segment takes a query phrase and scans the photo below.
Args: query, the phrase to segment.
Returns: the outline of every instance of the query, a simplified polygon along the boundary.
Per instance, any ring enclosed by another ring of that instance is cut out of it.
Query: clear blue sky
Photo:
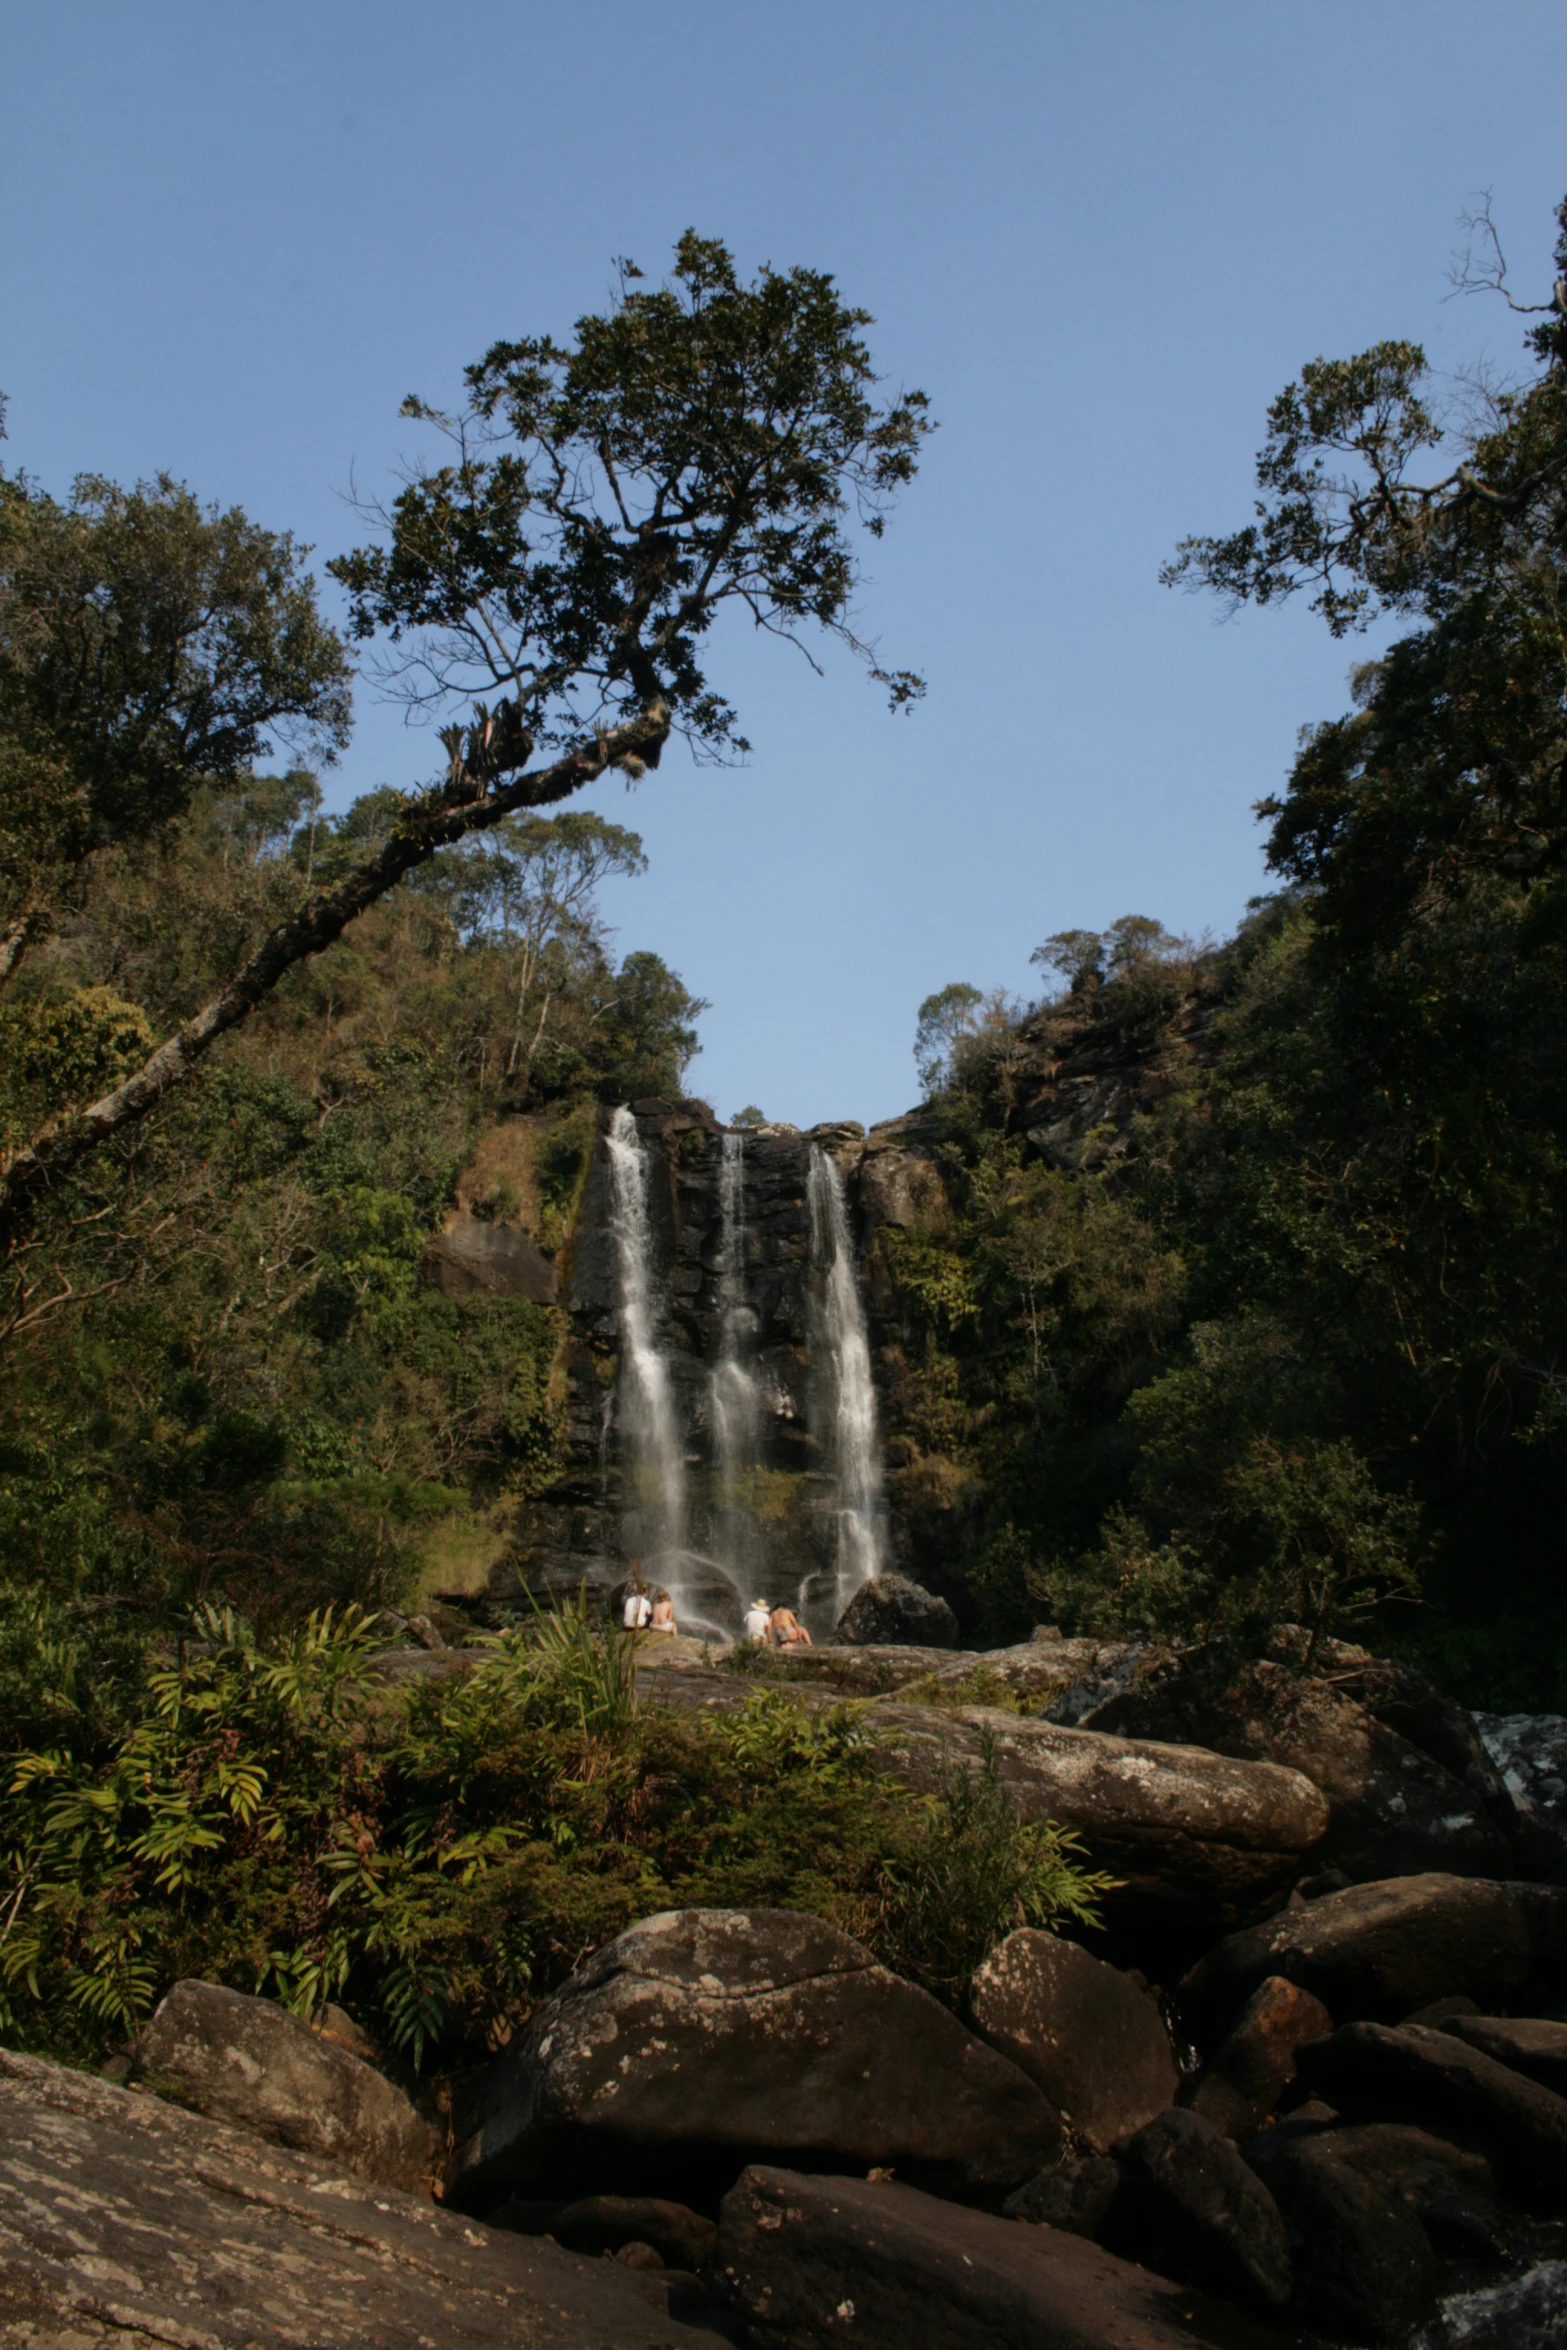
[[[727,681],[757,748],[744,772],[694,771],[679,752],[633,796],[602,786],[600,804],[644,833],[653,870],[609,901],[621,948],[654,947],[712,1004],[691,1083],[725,1115],[752,1099],[777,1118],[886,1117],[914,1098],[911,1038],[919,998],[953,978],[1030,991],[1029,952],[1050,931],[1138,912],[1222,934],[1263,882],[1252,802],[1279,782],[1301,723],[1341,707],[1348,658],[1303,612],[1243,616],[1228,627],[1154,578],[1178,536],[1242,520],[1266,402],[1305,359],[1397,334],[1424,338],[1438,365],[1517,351],[1516,326],[1492,306],[1442,300],[1457,209],[1489,187],[1521,286],[1544,289],[1553,206],[1567,187],[1567,10],[1556,0],[1120,0],[1088,9],[1056,0],[793,0],[605,0],[414,7],[401,0],[65,0],[12,4],[4,30],[0,383],[11,396],[9,460],[59,488],[80,468],[129,477],[165,468],[332,553],[354,539],[345,487],[381,488],[417,436],[395,414],[404,392],[453,398],[462,366],[498,336],[567,328],[606,293],[612,254],[658,271],[685,225],[728,239],[742,262],[825,266],[879,321],[871,340],[889,377],[928,389],[942,422],[924,472],[876,556],[865,620],[889,660],[929,675],[929,702],[896,721],[846,662],[820,680],[778,646],[733,645]],[[332,795],[427,777],[432,746],[361,688],[354,745]]]

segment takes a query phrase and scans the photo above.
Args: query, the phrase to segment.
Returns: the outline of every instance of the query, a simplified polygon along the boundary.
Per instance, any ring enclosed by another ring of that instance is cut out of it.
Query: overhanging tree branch
[[[167,1039],[125,1080],[82,1110],[54,1119],[0,1163],[0,1233],[14,1231],[37,1200],[105,1142],[146,1115],[190,1074],[223,1035],[240,1024],[291,969],[334,943],[350,923],[439,850],[520,810],[558,804],[613,767],[655,763],[669,730],[669,713],[657,701],[635,719],[599,734],[542,769],[503,782],[496,763],[525,759],[532,744],[516,731],[514,705],[479,715],[464,752],[454,747],[446,780],[409,805],[407,818],[381,850],[334,887],[316,895],[262,941],[240,972],[198,1014]]]

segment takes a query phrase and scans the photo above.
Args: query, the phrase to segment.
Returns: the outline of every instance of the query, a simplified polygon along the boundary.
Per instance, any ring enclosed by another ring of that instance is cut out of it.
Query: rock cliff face
[[[659,1517],[635,1431],[636,1380],[628,1374],[624,1240],[617,1198],[611,1111],[582,1139],[586,1169],[565,1206],[538,1208],[538,1170],[552,1147],[546,1118],[497,1128],[461,1181],[454,1215],[427,1252],[426,1276],[451,1295],[478,1288],[560,1306],[569,1320],[560,1369],[567,1423],[565,1475],[520,1514],[515,1541],[491,1578],[492,1605],[618,1586],[633,1555],[647,1560],[651,1580],[673,1580],[657,1559],[673,1546],[688,1554],[680,1611],[693,1622],[730,1633],[753,1595],[813,1608],[819,1632],[866,1572],[905,1566],[928,1582],[934,1568],[916,1529],[881,1511],[855,1571],[844,1575],[843,1369],[830,1340],[831,1247],[812,1188],[812,1161],[829,1160],[868,1330],[867,1404],[881,1346],[897,1338],[898,1301],[877,1236],[889,1225],[938,1236],[951,1217],[941,1164],[939,1120],[919,1110],[866,1131],[851,1121],[726,1133],[699,1101],[642,1100],[630,1105],[629,1137],[642,1165],[651,1326],[667,1391],[665,1484],[678,1482],[678,1533]],[[1135,1150],[1135,1120],[1203,1057],[1213,1002],[1196,993],[1161,1027],[1157,1046],[1072,1000],[1037,1014],[1018,1029],[1009,1121],[1028,1155],[1071,1170]],[[881,1398],[878,1437],[894,1434]]]

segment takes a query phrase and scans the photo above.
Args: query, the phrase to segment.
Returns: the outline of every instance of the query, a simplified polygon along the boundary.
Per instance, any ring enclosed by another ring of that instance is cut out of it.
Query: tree
[[[608,876],[637,877],[648,870],[640,836],[590,813],[573,810],[555,818],[513,816],[481,839],[469,842],[426,871],[433,875],[442,864],[441,884],[454,896],[458,920],[467,936],[497,940],[516,954],[515,1014],[504,1074],[508,1079],[537,1058],[557,991],[545,962],[547,945],[596,944],[600,930],[592,911],[597,888]]]
[[[351,594],[355,638],[385,640],[385,675],[424,710],[484,688],[469,725],[444,728],[445,774],[404,801],[387,840],[266,935],[221,992],[108,1094],[43,1126],[0,1168],[0,1221],[10,1221],[104,1140],[146,1113],[298,963],[331,944],[358,915],[440,850],[523,809],[553,807],[614,767],[634,777],[656,762],[672,727],[710,756],[744,751],[733,711],[705,673],[705,638],[728,604],[808,654],[807,632],[821,628],[862,658],[899,708],[923,691],[912,672],[884,670],[849,625],[861,579],[852,525],[878,538],[929,427],[924,395],[910,391],[881,406],[862,329],[869,314],[843,305],[830,276],[797,268],[741,284],[725,246],[687,233],[678,246],[671,284],[649,293],[628,262],[606,314],[582,317],[570,347],[542,338],[496,344],[467,374],[470,408],[453,418],[413,400],[404,411],[446,432],[451,462],[415,476],[379,518],[383,540],[330,566]],[[554,755],[529,768],[536,745]]]
[[[975,1014],[984,1001],[982,991],[968,983],[951,983],[922,1001],[918,1009],[914,1053],[917,1075],[927,1097],[939,1091],[951,1073],[954,1053],[961,1037],[975,1033]]]
[[[236,509],[206,508],[166,475],[128,492],[94,476],[79,478],[68,500],[57,503],[22,476],[0,475],[0,988],[13,977],[24,955],[79,898],[90,860],[114,843],[147,839],[183,812],[199,787],[239,776],[280,737],[330,760],[346,741],[349,722],[348,664],[341,641],[320,617],[301,548],[287,535],[265,531]]]

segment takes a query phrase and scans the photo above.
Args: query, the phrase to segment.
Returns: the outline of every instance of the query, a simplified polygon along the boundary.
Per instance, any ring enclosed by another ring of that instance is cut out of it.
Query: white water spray
[[[629,1108],[615,1108],[608,1135],[612,1198],[611,1227],[618,1252],[621,1354],[618,1419],[631,1475],[638,1541],[669,1575],[678,1575],[685,1539],[685,1486],[683,1449],[667,1365],[657,1343],[647,1155]]]
[[[860,1586],[884,1569],[885,1517],[871,1358],[840,1174],[829,1156],[813,1146],[808,1177],[813,1259],[824,1277],[819,1313],[828,1371],[832,1466],[836,1484],[837,1546],[834,1623]]]
[[[748,1357],[754,1319],[745,1297],[745,1227],[743,1134],[736,1130],[723,1134],[719,1175],[720,1241],[718,1290],[720,1353],[711,1376],[710,1409],[717,1491],[721,1505],[732,1509],[742,1501],[744,1479],[756,1461],[761,1399],[759,1386]]]

